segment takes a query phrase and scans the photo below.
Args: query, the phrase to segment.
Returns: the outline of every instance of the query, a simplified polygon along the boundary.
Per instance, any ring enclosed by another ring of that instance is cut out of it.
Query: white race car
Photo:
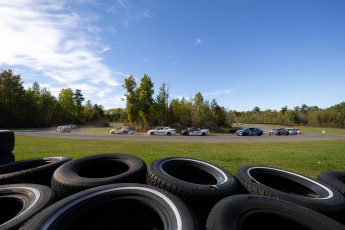
[[[174,135],[176,134],[176,130],[172,128],[168,127],[158,127],[160,128],[153,129],[148,131],[148,134],[151,135],[166,135],[171,136],[169,135]]]
[[[110,134],[128,134],[132,135],[136,133],[136,129],[135,129],[132,127],[119,127],[115,129],[111,129]]]
[[[209,135],[209,129],[198,128],[192,127],[187,127],[186,129],[181,131],[181,135],[188,136],[204,136]]]
[[[69,134],[72,130],[73,129],[69,126],[61,126],[57,127],[57,132],[69,132]]]

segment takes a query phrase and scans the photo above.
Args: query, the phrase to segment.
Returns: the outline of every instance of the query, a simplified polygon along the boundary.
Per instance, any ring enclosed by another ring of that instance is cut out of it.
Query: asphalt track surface
[[[269,136],[266,131],[263,136],[244,136],[226,135],[222,135],[196,136],[182,136],[178,134],[171,136],[166,136],[148,135],[143,133],[131,135],[125,134],[103,134],[89,133],[83,132],[79,129],[73,131],[70,133],[60,133],[55,130],[35,130],[15,131],[15,135],[29,136],[46,137],[63,138],[93,140],[106,140],[129,141],[141,141],[164,142],[192,142],[215,143],[248,142],[288,142],[311,141],[333,140],[338,139],[345,139],[345,136],[332,135],[324,134],[303,134],[295,135]]]

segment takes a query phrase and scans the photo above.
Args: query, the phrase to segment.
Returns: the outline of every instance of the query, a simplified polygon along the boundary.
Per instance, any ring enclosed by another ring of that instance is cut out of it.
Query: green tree
[[[83,103],[85,99],[82,94],[80,89],[76,89],[73,96],[73,100],[77,110],[78,115],[79,115],[83,108],[82,103]]]
[[[338,104],[337,104],[331,107],[330,106],[330,110],[336,111],[335,112],[336,115],[335,115],[333,120],[336,122],[333,122],[337,124],[336,127],[341,128],[345,128],[345,102],[343,102]]]
[[[132,75],[126,78],[125,78],[123,87],[124,87],[126,91],[124,96],[126,97],[126,111],[128,118],[128,120],[133,126],[136,121],[137,121],[138,117],[139,109],[139,101],[136,94],[136,89],[137,85],[134,77]]]
[[[262,110],[260,108],[256,106],[257,107],[254,107],[253,111],[256,113],[258,113]]]
[[[212,123],[217,124],[215,125],[221,126],[225,124],[228,116],[226,111],[224,107],[219,106],[215,99],[214,98],[211,102],[212,119]]]
[[[196,93],[193,99],[193,124],[195,124],[197,126],[203,126],[205,123],[206,113],[206,109],[203,96],[202,95],[199,91],[198,93]]]
[[[40,95],[41,90],[39,84],[35,81],[32,86],[32,87],[25,91],[25,98],[26,104],[25,102],[26,118],[26,122],[32,126],[40,126],[41,122],[40,117],[40,107],[39,103]]]
[[[21,76],[13,73],[12,70],[4,70],[0,72],[0,126],[7,128],[11,127],[20,126],[26,123],[25,99],[25,92],[21,78]]]
[[[66,89],[62,89],[59,94],[59,103],[61,107],[62,111],[63,122],[74,122],[74,120],[77,116],[77,107],[74,102],[74,96],[75,96],[71,88],[64,88]]]
[[[156,110],[155,116],[156,114],[158,122],[160,125],[164,125],[168,124],[169,120],[169,89],[166,83],[164,82],[163,82],[159,90],[156,101],[156,105],[155,112]]]
[[[151,114],[150,111],[151,107],[152,109],[153,101],[153,95],[154,91],[153,87],[154,87],[153,83],[148,75],[144,74],[144,76],[141,80],[139,88],[136,89],[136,93],[138,101],[139,109],[140,123],[142,124],[142,128],[149,125],[149,119]]]
[[[108,121],[113,122],[126,122],[127,118],[127,116],[126,109],[122,108],[115,108],[111,109],[108,109],[105,114]]]
[[[52,125],[55,121],[56,117],[55,115],[58,107],[58,103],[57,99],[53,96],[49,90],[45,88],[44,88],[40,91],[40,95],[38,103],[40,119],[40,125],[43,126],[48,126]]]

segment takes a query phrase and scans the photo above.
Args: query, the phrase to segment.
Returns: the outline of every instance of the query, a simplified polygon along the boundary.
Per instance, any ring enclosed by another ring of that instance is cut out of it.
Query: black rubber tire
[[[328,229],[337,230],[344,230],[345,226],[315,211],[293,203],[278,199],[269,197],[254,195],[246,195],[237,195],[225,198],[216,204],[211,211],[207,220],[207,230],[226,230],[231,229],[235,230],[252,229],[257,229],[274,230],[278,229],[283,230],[297,229],[306,230],[324,230]]]
[[[147,185],[134,183],[120,183],[118,184],[104,185],[83,191],[70,196],[57,202],[35,216],[21,227],[20,230],[36,230],[44,228],[49,230],[72,229],[86,229],[90,230],[105,229],[137,229],[144,230],[148,229],[191,230],[195,230],[200,229],[188,207],[179,199],[175,196],[161,189]]]
[[[33,216],[41,210],[55,202],[55,194],[53,190],[47,186],[35,184],[14,184],[4,185],[0,186],[0,229],[17,229]]]
[[[236,173],[236,176],[249,193],[267,196],[289,201],[309,208],[334,218],[336,218],[345,211],[345,197],[339,192],[331,187],[312,179],[302,175],[289,171],[277,168],[258,166],[245,166],[238,169]]]
[[[317,180],[326,184],[334,188],[344,195],[345,197],[345,171],[325,171],[323,172],[322,172],[318,175]]]
[[[58,167],[71,160],[71,158],[62,156],[63,157],[52,157],[38,158],[27,160],[20,161],[0,166],[0,184],[23,183],[32,183],[50,186],[52,176],[54,172]]]
[[[0,157],[4,155],[10,154],[14,149],[15,143],[15,136],[13,131],[7,130],[0,130]]]
[[[15,161],[15,157],[13,153],[11,151],[11,153],[4,155],[0,155],[0,166],[3,165],[11,163],[14,163]]]
[[[148,169],[147,178],[147,184],[164,189],[178,196],[183,199],[188,203],[199,219],[199,222],[203,225],[205,224],[207,216],[213,205],[226,196],[237,194],[243,192],[242,187],[235,177],[225,170],[210,163],[195,159],[179,157],[169,157],[156,160],[151,163]]]
[[[106,153],[102,154],[92,155],[76,159],[66,163],[57,169],[53,175],[51,183],[51,186],[60,197],[66,197],[75,193],[91,188],[103,185],[117,183],[146,183],[145,175],[146,177],[147,166],[143,160],[133,155],[121,153]]]

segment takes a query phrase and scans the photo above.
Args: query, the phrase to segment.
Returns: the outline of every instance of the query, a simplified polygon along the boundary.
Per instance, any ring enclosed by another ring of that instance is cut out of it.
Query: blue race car
[[[239,130],[238,130],[234,133],[238,136],[259,136],[263,135],[263,130],[262,130],[258,128],[244,128]]]

